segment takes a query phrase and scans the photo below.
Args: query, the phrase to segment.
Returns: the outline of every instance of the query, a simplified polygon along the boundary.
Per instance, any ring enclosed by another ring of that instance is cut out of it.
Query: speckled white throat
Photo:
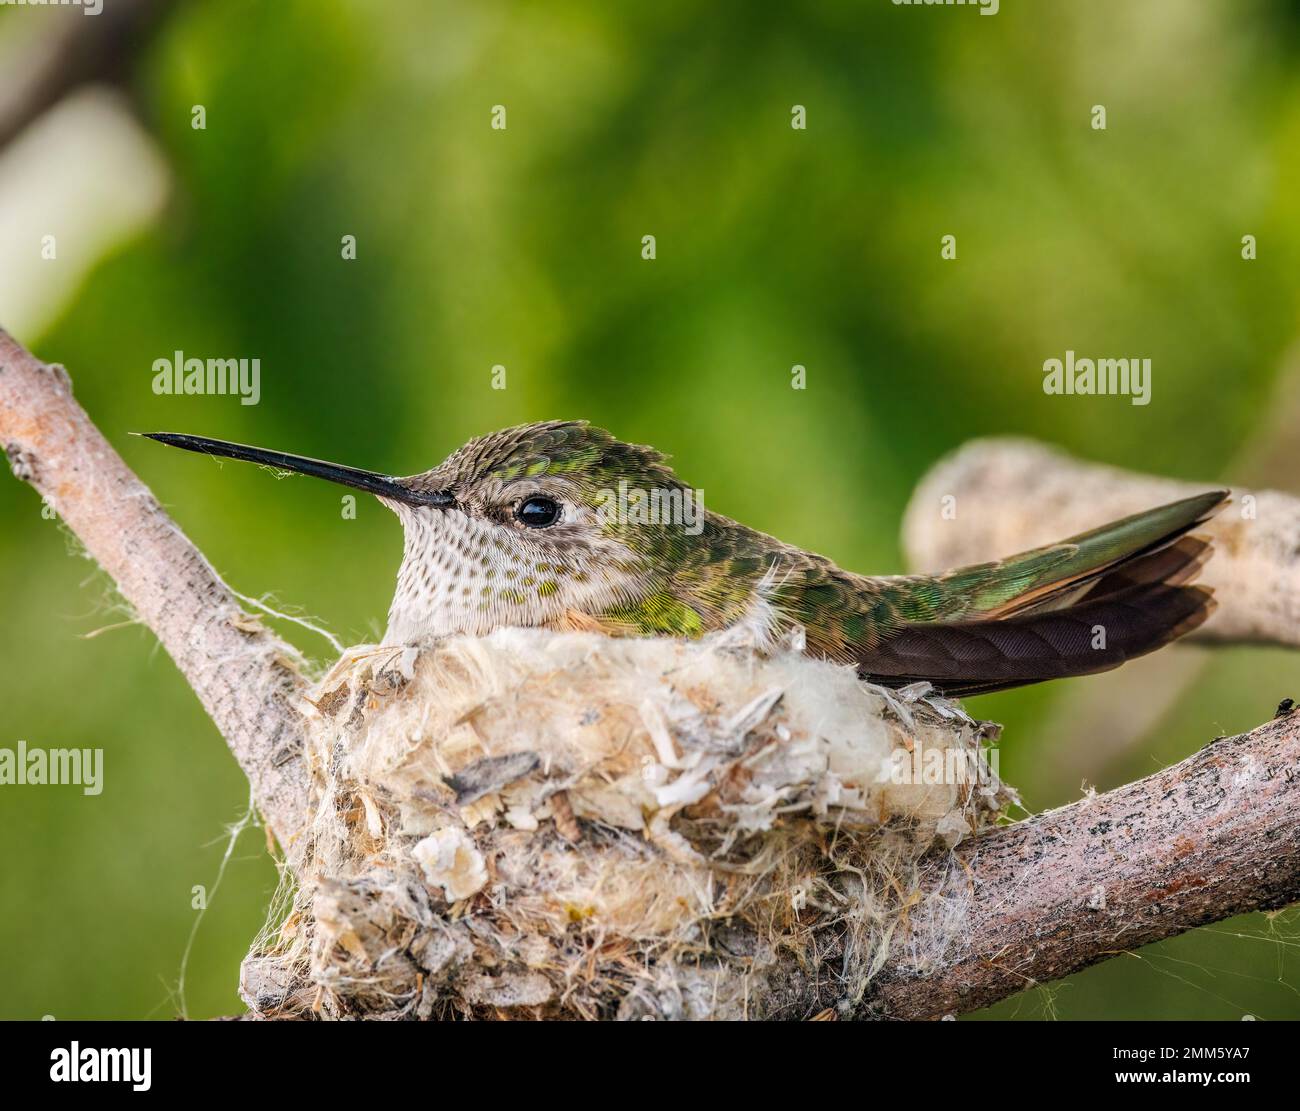
[[[601,570],[575,566],[561,548],[456,509],[412,507],[380,499],[398,515],[404,529],[404,553],[389,614],[385,644],[416,644],[459,633],[481,636],[499,627],[565,627],[569,613],[596,613],[638,596],[636,575],[601,565]]]

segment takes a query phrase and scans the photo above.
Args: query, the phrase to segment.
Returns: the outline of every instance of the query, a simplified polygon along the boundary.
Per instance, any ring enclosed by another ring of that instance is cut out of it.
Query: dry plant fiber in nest
[[[847,668],[806,657],[795,643],[766,653],[720,636],[693,642],[506,628],[483,638],[455,637],[425,649],[359,648],[348,652],[305,704],[314,810],[300,882],[245,961],[240,989],[253,1013],[261,1017],[408,1018],[486,1017],[685,1018],[790,1017],[791,999],[809,994],[790,977],[822,977],[816,997],[848,1014],[891,948],[921,970],[960,942],[960,899],[925,896],[915,889],[916,860],[928,850],[942,852],[996,819],[1013,797],[992,772],[986,757],[991,731],[948,702],[871,686]]]

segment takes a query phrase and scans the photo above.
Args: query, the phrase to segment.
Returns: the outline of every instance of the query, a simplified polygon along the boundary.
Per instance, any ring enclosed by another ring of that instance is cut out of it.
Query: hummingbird
[[[1211,552],[1209,541],[1190,534],[1221,507],[1229,492],[1216,489],[1160,506],[1049,545],[1005,558],[932,575],[863,576],[713,512],[700,509],[693,528],[643,512],[610,512],[611,491],[632,491],[677,507],[694,494],[654,448],[627,443],[584,421],[558,420],[520,425],[471,440],[429,471],[399,478],[281,452],[185,434],[151,433],[148,438],[182,449],[297,472],[368,492],[396,514],[404,528],[404,549],[384,643],[421,645],[454,634],[483,635],[503,625],[591,631],[614,636],[696,637],[743,626],[760,646],[800,632],[808,654],[854,667],[863,679],[895,688],[926,680],[942,696],[965,697],[1052,679],[1102,672],[1158,648],[1197,628],[1214,608],[1211,590],[1191,584]]]

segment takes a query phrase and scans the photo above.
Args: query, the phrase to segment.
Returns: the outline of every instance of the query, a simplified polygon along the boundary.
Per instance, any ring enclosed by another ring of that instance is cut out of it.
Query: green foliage
[[[400,552],[398,524],[369,498],[345,516],[338,488],[175,454],[125,433],[158,429],[206,433],[399,474],[424,470],[472,435],[526,420],[582,416],[631,441],[657,445],[714,509],[863,572],[899,571],[898,522],[915,480],[942,454],[975,435],[1036,435],[1095,459],[1198,480],[1228,480],[1274,390],[1296,324],[1300,101],[1291,18],[1281,3],[1132,4],[1129,0],[1003,4],[1001,13],[829,1],[803,6],[675,1],[656,5],[216,0],[183,8],[151,50],[135,83],[143,113],[176,177],[165,218],[101,264],[50,331],[19,337],[71,370],[80,401],[232,585],[315,615],[348,642],[380,632]],[[8,848],[0,879],[5,1017],[166,1017],[191,924],[191,887],[211,883],[248,792],[215,731],[166,657],[140,628],[83,635],[118,621],[105,578],[80,560],[25,486],[0,481],[2,743],[104,747],[106,789],[95,799],[61,787],[0,792]],[[1061,1017],[1300,1017],[1293,945],[1230,936],[1281,928],[1252,917],[1100,967],[1055,990],[1052,1006]],[[1294,657],[1246,648],[1218,652],[1204,682],[1128,757],[1090,771],[1102,790],[1185,755],[1215,734],[1254,726],[1294,687]],[[187,979],[192,1016],[234,1012],[237,961],[258,927],[275,878],[257,833],[248,833],[197,937]],[[1002,771],[1037,810],[1078,796],[1035,751],[1061,684],[976,701],[975,711],[1008,723]],[[1044,395],[1041,365],[1066,351],[1153,359],[1153,401]],[[152,361],[174,353],[261,358],[262,403],[152,394]],[[1033,996],[994,1013],[1038,1017]],[[1241,259],[1242,235],[1258,236],[1259,260]],[[194,103],[206,105],[207,130],[190,129]],[[1107,131],[1089,125],[1096,103],[1107,105]],[[790,127],[792,106],[806,106],[807,130]],[[490,127],[493,105],[507,107],[506,130]],[[357,259],[341,258],[342,236],[356,236]],[[941,258],[943,235],[956,236],[956,259]],[[327,646],[286,629],[319,657]]]

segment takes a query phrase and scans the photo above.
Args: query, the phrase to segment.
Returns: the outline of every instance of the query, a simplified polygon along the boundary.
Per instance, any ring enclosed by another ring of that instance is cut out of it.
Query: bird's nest
[[[851,670],[808,658],[794,645],[769,654],[730,641],[620,640],[588,634],[505,629],[482,639],[454,638],[424,650],[356,649],[314,689],[308,706],[308,752],[316,796],[298,885],[245,961],[240,989],[253,1014],[264,1017],[800,1017],[827,1007],[852,1014],[888,950],[920,968],[942,959],[956,932],[933,924],[955,914],[951,888],[942,899],[918,889],[918,861],[995,821],[1014,797],[988,766],[991,729],[919,691],[892,692],[860,682]]]

